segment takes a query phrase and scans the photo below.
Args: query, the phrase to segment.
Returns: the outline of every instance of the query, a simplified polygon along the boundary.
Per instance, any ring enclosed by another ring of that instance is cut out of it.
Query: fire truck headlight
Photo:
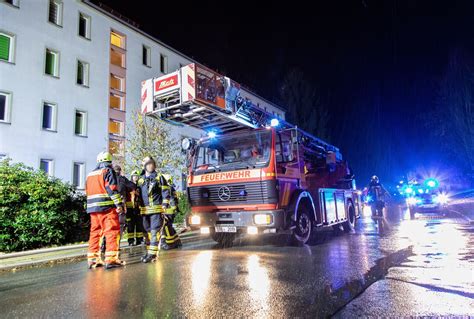
[[[194,215],[192,215],[190,221],[191,225],[199,225],[201,223],[201,219],[200,216]]]
[[[449,197],[445,194],[440,194],[434,198],[434,201],[438,203],[443,205],[448,203],[449,199]]]
[[[255,235],[258,234],[258,228],[254,226],[249,226],[247,229],[247,233],[251,235]]]
[[[209,234],[210,232],[210,231],[209,227],[202,227],[200,230],[201,234]]]
[[[272,220],[272,216],[269,214],[255,214],[254,217],[254,223],[258,225],[266,225],[271,224]]]

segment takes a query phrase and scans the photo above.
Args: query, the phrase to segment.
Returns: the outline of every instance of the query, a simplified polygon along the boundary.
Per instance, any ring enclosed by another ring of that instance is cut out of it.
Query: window
[[[83,111],[77,111],[76,109],[75,116],[75,127],[74,125],[75,134],[81,136],[86,136],[87,134],[87,113]]]
[[[49,5],[49,22],[50,22],[59,26],[63,25],[62,24],[62,7],[63,5],[61,1],[57,0],[50,0]]]
[[[42,127],[45,130],[55,131],[56,129],[56,115],[57,105],[50,103],[45,102],[43,105]]]
[[[117,66],[124,68],[125,68],[125,54],[112,49],[110,51],[110,63]]]
[[[109,133],[118,136],[123,136],[123,122],[115,120],[110,119],[109,122]]]
[[[122,96],[114,94],[111,93],[109,99],[109,104],[111,108],[119,110],[124,110],[124,99]]]
[[[121,156],[123,153],[123,141],[113,139],[109,139],[109,152],[113,155],[117,155]]]
[[[293,146],[292,140],[291,137],[291,132],[287,131],[282,132],[284,133],[278,134],[277,138],[275,154],[276,154],[276,159],[277,163],[288,162],[292,162],[296,157],[296,153],[295,155],[296,150]]]
[[[83,86],[88,86],[89,84],[89,64],[85,62],[81,61],[78,61],[77,64],[77,78],[76,83]]]
[[[73,173],[72,184],[78,188],[79,189],[84,189],[85,187],[85,163],[75,162],[73,164]]]
[[[142,50],[142,61],[143,65],[150,67],[151,65],[151,51],[150,47],[143,45]]]
[[[14,36],[1,32],[0,33],[0,60],[6,61],[9,62],[13,62],[13,58],[14,40]]]
[[[168,59],[166,55],[160,54],[160,71],[163,73],[167,73],[168,71]]]
[[[10,121],[11,98],[11,93],[4,92],[0,92],[0,122],[4,122],[9,123]]]
[[[110,40],[111,44],[120,48],[125,49],[125,37],[116,32],[112,31],[110,35]]]
[[[52,76],[59,77],[59,53],[50,49],[46,49],[45,69],[45,73]]]
[[[79,13],[79,20],[78,24],[79,32],[78,30],[79,36],[80,36],[87,39],[90,39],[90,24],[91,18],[88,16],[82,13]]]
[[[124,90],[124,79],[115,75],[111,74],[110,77],[110,87],[113,89],[123,92]]]
[[[40,162],[40,170],[44,171],[46,174],[52,176],[53,174],[53,160],[49,159],[41,159]]]
[[[4,2],[9,4],[18,8],[19,6],[19,0],[4,0]]]

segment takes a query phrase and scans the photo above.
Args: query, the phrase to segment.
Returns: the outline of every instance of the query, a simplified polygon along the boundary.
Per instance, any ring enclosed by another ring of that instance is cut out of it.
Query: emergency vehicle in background
[[[178,125],[188,125],[207,132],[207,136],[198,140],[184,139],[181,145],[188,155],[187,191],[192,213],[186,221],[194,229],[200,229],[202,233],[209,233],[216,242],[230,243],[238,233],[258,234],[282,232],[291,233],[296,241],[303,244],[309,242],[318,228],[327,227],[342,228],[346,231],[352,230],[361,211],[361,204],[352,175],[338,148],[325,142],[278,118],[262,109],[252,101],[252,96],[246,91],[244,96],[238,83],[198,64],[189,64],[172,73],[142,82],[142,113]]]

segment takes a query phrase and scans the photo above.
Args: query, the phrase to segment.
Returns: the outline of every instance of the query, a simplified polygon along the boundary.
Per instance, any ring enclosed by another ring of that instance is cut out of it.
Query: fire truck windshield
[[[265,130],[260,131],[256,131],[217,137],[203,142],[197,147],[193,169],[195,173],[205,173],[211,171],[218,171],[244,169],[259,167],[264,167],[268,165],[270,156],[271,136],[271,131]]]

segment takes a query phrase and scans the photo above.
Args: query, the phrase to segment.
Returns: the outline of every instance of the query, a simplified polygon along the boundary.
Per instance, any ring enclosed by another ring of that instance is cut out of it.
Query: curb
[[[87,249],[88,245],[87,243],[81,244],[57,247],[40,249],[7,254],[0,256],[0,272],[9,271],[25,268],[40,266],[47,264],[54,264],[64,262],[70,262],[82,259],[87,256]],[[194,231],[187,232],[182,229],[177,231],[180,235],[183,244],[186,243],[191,242],[199,237],[199,233]],[[145,246],[128,246],[124,245],[121,249],[121,252],[132,253],[136,250],[142,251]],[[10,260],[14,258],[21,258],[22,260],[8,264],[9,259]],[[41,257],[40,254],[53,254],[53,256],[47,256]],[[122,240],[121,244],[126,244],[127,240]],[[7,262],[7,265],[2,265],[3,262]],[[33,260],[36,256],[37,260]],[[30,260],[27,258],[31,256]],[[59,253],[55,255],[54,253]]]
[[[474,224],[474,220],[470,218],[464,214],[458,211],[451,209],[448,211],[455,213],[460,216],[460,217],[464,219],[470,224]]]

